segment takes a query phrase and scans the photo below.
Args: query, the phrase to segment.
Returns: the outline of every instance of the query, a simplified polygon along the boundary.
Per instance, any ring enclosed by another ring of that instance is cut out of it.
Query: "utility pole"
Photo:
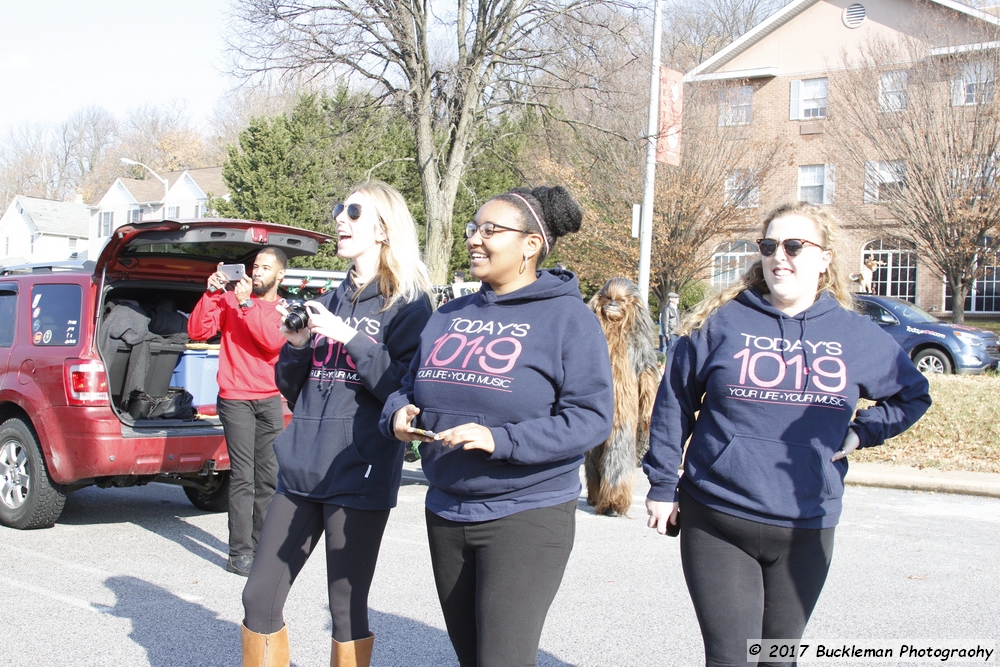
[[[655,0],[654,9],[654,20],[653,51],[652,56],[647,136],[646,164],[640,226],[640,254],[638,275],[640,292],[644,301],[648,303],[650,276],[652,236],[653,208],[655,189],[656,161],[656,153],[658,133],[658,120],[661,40],[662,34],[662,8],[663,0]]]

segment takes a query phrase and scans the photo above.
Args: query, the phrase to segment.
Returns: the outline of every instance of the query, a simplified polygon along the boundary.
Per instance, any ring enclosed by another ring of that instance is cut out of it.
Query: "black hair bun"
[[[567,190],[561,186],[553,187],[537,187],[531,190],[531,195],[541,203],[542,211],[542,217],[552,235],[557,238],[576,232],[580,229],[583,216],[579,207]]]

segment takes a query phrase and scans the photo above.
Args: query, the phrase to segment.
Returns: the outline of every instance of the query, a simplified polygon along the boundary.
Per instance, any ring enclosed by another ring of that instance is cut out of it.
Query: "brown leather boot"
[[[241,624],[242,632],[242,667],[289,667],[290,661],[287,627],[283,627],[277,632],[269,634],[262,634],[254,633]]]
[[[374,633],[367,638],[341,643],[333,639],[330,667],[370,667],[374,640]]]

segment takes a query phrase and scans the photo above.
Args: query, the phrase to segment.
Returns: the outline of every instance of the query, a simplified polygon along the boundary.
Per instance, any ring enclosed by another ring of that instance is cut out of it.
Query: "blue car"
[[[890,334],[908,354],[920,371],[926,373],[940,373],[979,374],[990,368],[997,368],[1000,361],[1000,352],[998,348],[998,337],[995,333],[972,327],[943,322],[911,303],[895,298],[856,293],[855,298],[860,302],[863,312]]]

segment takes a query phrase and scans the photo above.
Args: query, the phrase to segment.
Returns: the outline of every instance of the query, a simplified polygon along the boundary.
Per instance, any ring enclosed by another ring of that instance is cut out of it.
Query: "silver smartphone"
[[[226,276],[226,279],[230,282],[234,282],[242,280],[246,276],[245,267],[243,264],[224,264],[220,267],[219,271]]]

